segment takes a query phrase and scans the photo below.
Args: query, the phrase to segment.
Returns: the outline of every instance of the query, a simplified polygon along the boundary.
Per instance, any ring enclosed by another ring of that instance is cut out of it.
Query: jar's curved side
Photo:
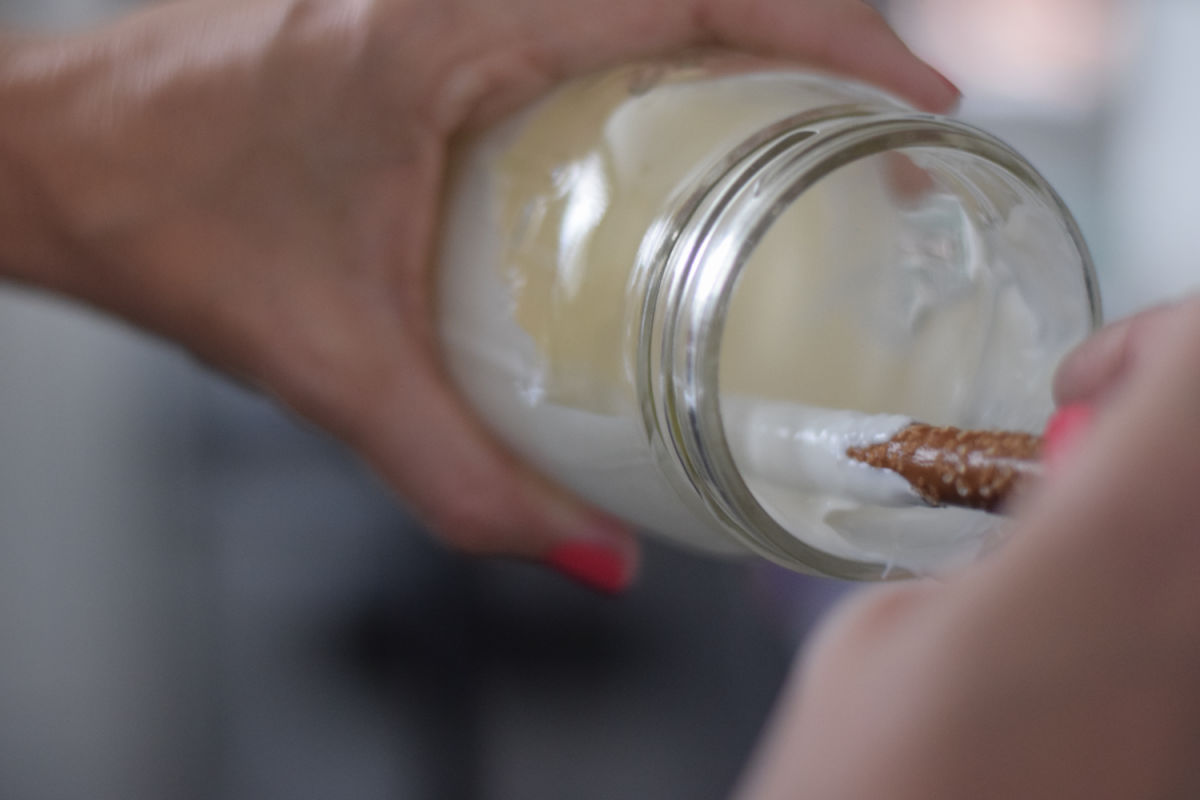
[[[670,283],[686,273],[687,268],[672,261],[695,246],[696,239],[705,235],[714,215],[714,204],[719,206],[730,187],[744,186],[760,177],[762,169],[810,137],[845,124],[846,120],[879,115],[889,109],[847,102],[789,115],[749,136],[708,169],[682,183],[667,202],[662,214],[649,226],[639,248],[631,294],[642,308],[636,325],[627,329],[628,350],[636,354],[635,371],[638,395],[646,435],[661,470],[686,505],[699,507],[718,520],[729,536],[747,550],[797,571],[863,577],[854,565],[831,564],[821,567],[827,555],[795,539],[785,540],[782,547],[763,543],[758,536],[745,534],[744,524],[718,505],[705,501],[706,490],[698,492],[694,483],[696,470],[685,465],[694,455],[679,444],[682,429],[674,418],[675,409],[664,411],[662,404],[673,402],[663,382],[670,379],[658,356],[665,323],[671,316],[656,311],[671,293]]]
[[[763,171],[790,153],[804,150],[808,139],[836,129],[849,118],[868,118],[879,111],[861,107],[844,107],[836,113],[796,115],[744,142],[729,162],[697,183],[694,192],[678,197],[674,220],[663,228],[673,234],[668,238],[647,237],[639,260],[648,279],[639,334],[638,367],[639,390],[649,438],[654,445],[665,472],[673,476],[681,495],[706,507],[747,550],[794,570],[858,580],[879,578],[878,566],[835,557],[790,535],[742,488],[740,474],[728,451],[719,420],[715,424],[699,416],[708,405],[705,398],[716,401],[717,352],[702,352],[690,346],[689,331],[707,328],[712,309],[697,301],[695,287],[714,277],[713,262],[705,260],[722,217],[746,194],[763,195]],[[727,295],[737,273],[731,273],[708,285],[709,297]],[[772,528],[784,535],[763,535]]]
[[[673,487],[666,485],[647,449],[637,414],[606,413],[550,401],[544,394],[543,356],[533,338],[514,318],[509,288],[495,266],[495,243],[500,234],[491,204],[493,195],[486,151],[465,155],[448,192],[447,212],[453,219],[471,221],[470,235],[447,235],[442,245],[442,262],[438,274],[439,334],[446,365],[456,386],[493,432],[533,467],[585,499],[647,529],[660,530],[691,543],[697,549],[732,555],[738,548],[679,503]]]

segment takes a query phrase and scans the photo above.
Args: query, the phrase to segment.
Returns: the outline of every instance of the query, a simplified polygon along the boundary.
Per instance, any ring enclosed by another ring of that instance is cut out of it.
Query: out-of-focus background
[[[10,287],[0,287],[0,797],[10,800],[398,798],[452,800],[654,797],[721,798],[728,793],[810,623],[844,587],[753,564],[715,562],[651,544],[640,586],[621,600],[602,600],[527,566],[468,562],[431,545],[373,479],[340,447],[294,424],[269,404],[205,372],[176,351],[103,317]],[[1179,294],[1200,284],[1199,145],[1200,3],[1191,0],[892,0],[886,9],[909,42],[965,89],[962,116],[1004,136],[1045,172],[1074,211],[1092,245],[1110,318]],[[131,10],[137,0],[0,0],[0,25],[45,30],[77,29]]]

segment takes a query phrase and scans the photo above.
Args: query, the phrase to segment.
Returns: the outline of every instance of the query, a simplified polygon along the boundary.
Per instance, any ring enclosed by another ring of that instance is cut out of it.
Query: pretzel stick
[[[1040,475],[1041,437],[1025,433],[938,427],[914,422],[883,443],[847,449],[846,456],[871,466],[889,470],[903,477],[925,501],[935,506],[950,505],[993,511],[1001,507],[1027,479]]]

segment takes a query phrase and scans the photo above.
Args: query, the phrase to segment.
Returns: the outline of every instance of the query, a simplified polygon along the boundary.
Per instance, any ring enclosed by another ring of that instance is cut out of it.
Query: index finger
[[[861,0],[684,0],[650,3],[639,0],[579,0],[567,3],[488,3],[475,10],[487,21],[480,25],[505,46],[497,52],[481,49],[443,77],[438,108],[433,111],[435,125],[450,132],[500,116],[528,102],[560,80],[628,61],[670,54],[698,46],[720,46],[750,54],[839,72],[894,92],[925,111],[948,111],[961,97],[956,87],[907,48],[879,13]],[[446,58],[456,57],[449,47]]]

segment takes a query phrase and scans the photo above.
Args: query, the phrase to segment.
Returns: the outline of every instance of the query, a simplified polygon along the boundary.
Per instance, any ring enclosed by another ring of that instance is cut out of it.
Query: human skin
[[[869,798],[939,800],[943,798],[1193,798],[1200,795],[1200,581],[1195,580],[1200,546],[1200,299],[1139,315],[1098,333],[1061,365],[1056,386],[1059,402],[1092,406],[1094,419],[1057,460],[1045,485],[1020,513],[1010,543],[988,560],[944,578],[869,590],[837,612],[809,647],[743,788],[742,800]]]
[[[601,589],[618,590],[633,577],[637,540],[625,524],[583,504],[520,463],[481,426],[448,381],[441,365],[432,314],[433,241],[447,149],[457,133],[495,121],[569,76],[624,61],[701,46],[724,46],[760,56],[841,71],[892,89],[925,109],[944,110],[957,99],[955,88],[909,52],[870,8],[855,0],[195,0],[156,7],[80,35],[50,38],[8,36],[0,40],[0,275],[89,303],[180,344],[204,362],[264,392],[356,449],[430,528],[453,546],[475,554],[507,554],[547,562]],[[583,547],[562,559],[564,542]]]

